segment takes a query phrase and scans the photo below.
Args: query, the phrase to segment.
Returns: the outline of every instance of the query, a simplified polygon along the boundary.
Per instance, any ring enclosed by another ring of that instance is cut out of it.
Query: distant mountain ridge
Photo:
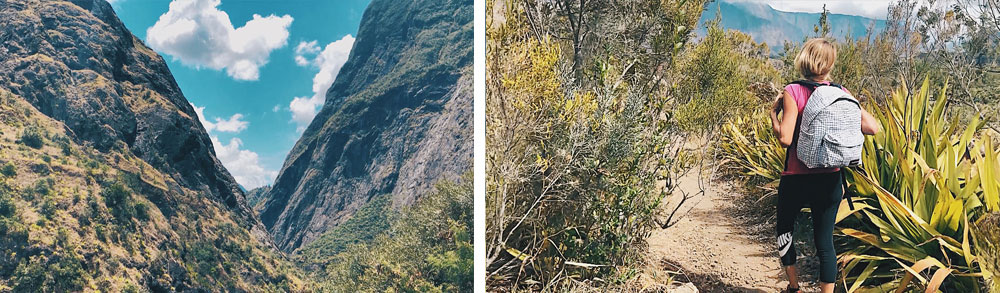
[[[389,195],[392,207],[408,206],[442,179],[455,179],[472,167],[472,19],[472,0],[420,0],[408,1],[374,0],[365,11],[350,56],[327,93],[325,104],[290,152],[271,189],[263,196],[264,204],[260,217],[282,250],[292,251],[316,239],[324,233],[345,222],[364,205],[377,197]]]
[[[757,43],[764,42],[772,49],[772,55],[779,53],[785,41],[799,43],[809,36],[814,34],[813,30],[819,19],[821,13],[793,12],[779,11],[764,3],[717,1],[707,4],[699,21],[698,34],[702,36],[706,33],[705,23],[714,20],[719,16],[720,24],[723,28],[739,30],[752,36]],[[853,38],[863,37],[871,27],[880,32],[885,28],[885,20],[874,19],[861,16],[830,13],[828,19],[831,29],[831,37],[842,38],[847,35]],[[822,7],[822,1],[816,1],[817,7]]]

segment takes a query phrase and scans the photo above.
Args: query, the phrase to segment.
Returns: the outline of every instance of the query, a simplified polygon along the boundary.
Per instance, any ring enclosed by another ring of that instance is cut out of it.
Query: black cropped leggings
[[[780,180],[778,189],[777,218],[776,232],[779,254],[783,266],[795,265],[796,259],[796,254],[792,237],[796,218],[803,206],[809,206],[811,210],[814,240],[820,264],[820,281],[826,283],[835,283],[837,274],[836,254],[833,243],[833,232],[836,216],[843,194],[841,175],[840,171],[832,173],[784,175]]]

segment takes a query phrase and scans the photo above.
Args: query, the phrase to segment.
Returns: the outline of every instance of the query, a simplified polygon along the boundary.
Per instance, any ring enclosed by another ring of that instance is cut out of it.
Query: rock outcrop
[[[472,115],[473,6],[470,0],[426,0],[408,1],[374,0],[365,12],[350,57],[327,93],[325,104],[288,155],[283,167],[266,198],[260,217],[282,249],[291,251],[313,240],[326,231],[345,221],[359,208],[376,196],[390,194],[394,207],[405,206],[432,188],[436,181],[446,178],[457,179],[459,174],[470,170],[472,162]]]
[[[216,157],[209,137],[162,59],[128,31],[105,0],[42,1],[38,0],[0,0],[0,106],[0,195],[0,290],[43,292],[94,290],[109,291],[288,291],[297,288],[296,276],[285,272],[285,261],[245,201],[241,190]]]

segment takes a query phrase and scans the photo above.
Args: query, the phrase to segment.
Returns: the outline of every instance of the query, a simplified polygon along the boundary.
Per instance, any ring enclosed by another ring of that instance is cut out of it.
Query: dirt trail
[[[705,193],[686,202],[691,211],[675,225],[666,229],[657,229],[648,240],[650,253],[653,259],[660,260],[665,269],[681,273],[673,278],[677,282],[693,282],[701,292],[778,292],[786,286],[775,251],[769,243],[756,240],[751,229],[746,228],[732,213],[734,202],[723,183],[704,178]],[[699,190],[698,173],[695,169],[680,179],[678,188],[687,192],[695,192]]]

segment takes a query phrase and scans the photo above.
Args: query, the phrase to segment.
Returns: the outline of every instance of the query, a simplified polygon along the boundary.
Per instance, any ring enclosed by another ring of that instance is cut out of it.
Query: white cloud
[[[226,168],[233,176],[235,180],[245,188],[250,189],[269,184],[274,180],[278,172],[263,167],[259,161],[258,154],[250,150],[242,149],[242,141],[238,138],[231,138],[228,144],[221,143],[216,135],[212,135],[213,132],[230,132],[237,133],[247,128],[249,123],[241,120],[243,116],[238,113],[233,115],[228,119],[215,118],[215,122],[208,122],[204,115],[204,107],[197,107],[192,103],[198,118],[209,133],[217,157]]]
[[[239,113],[233,114],[229,119],[224,119],[217,117],[214,118],[215,122],[208,122],[203,113],[205,107],[198,107],[191,103],[192,107],[194,107],[200,121],[208,132],[216,131],[223,132],[239,133],[240,132],[248,127],[249,122],[242,120],[243,115]]]
[[[278,112],[281,108],[281,106],[280,105],[276,105],[272,108],[272,112]]]
[[[824,2],[831,13],[863,16],[871,18],[881,19],[885,19],[887,14],[889,5],[896,1],[888,0],[838,0],[816,1],[778,0],[727,0],[731,2],[750,2],[767,4],[777,10],[795,12],[822,12]]]
[[[270,184],[279,173],[274,170],[268,170],[261,166],[257,153],[245,149],[241,149],[242,141],[238,138],[231,138],[228,144],[222,144],[216,136],[211,136],[212,143],[218,158],[229,171],[237,182],[247,189],[251,189],[265,185]]]
[[[309,124],[325,101],[326,92],[336,78],[340,70],[348,58],[355,39],[352,35],[347,35],[338,40],[327,44],[321,52],[315,41],[307,42],[301,42],[296,48],[295,62],[301,66],[308,66],[319,69],[313,79],[312,96],[294,97],[289,105],[289,109],[292,113],[292,120],[299,125],[298,130],[302,131]]]
[[[303,55],[313,55],[317,54],[320,50],[316,40],[308,42],[301,42],[296,46],[295,51],[295,61],[297,65],[302,66],[307,66],[311,64],[308,58]]]
[[[288,15],[279,17],[272,14],[265,17],[255,14],[252,19],[239,28],[234,28],[227,13],[218,9],[221,0],[173,0],[170,4],[167,12],[160,16],[157,22],[147,30],[147,42],[153,49],[170,55],[185,64],[198,68],[205,67],[217,70],[225,69],[229,76],[238,80],[257,80],[259,76],[259,68],[267,63],[270,52],[286,45],[289,34],[288,29],[294,19]]]

